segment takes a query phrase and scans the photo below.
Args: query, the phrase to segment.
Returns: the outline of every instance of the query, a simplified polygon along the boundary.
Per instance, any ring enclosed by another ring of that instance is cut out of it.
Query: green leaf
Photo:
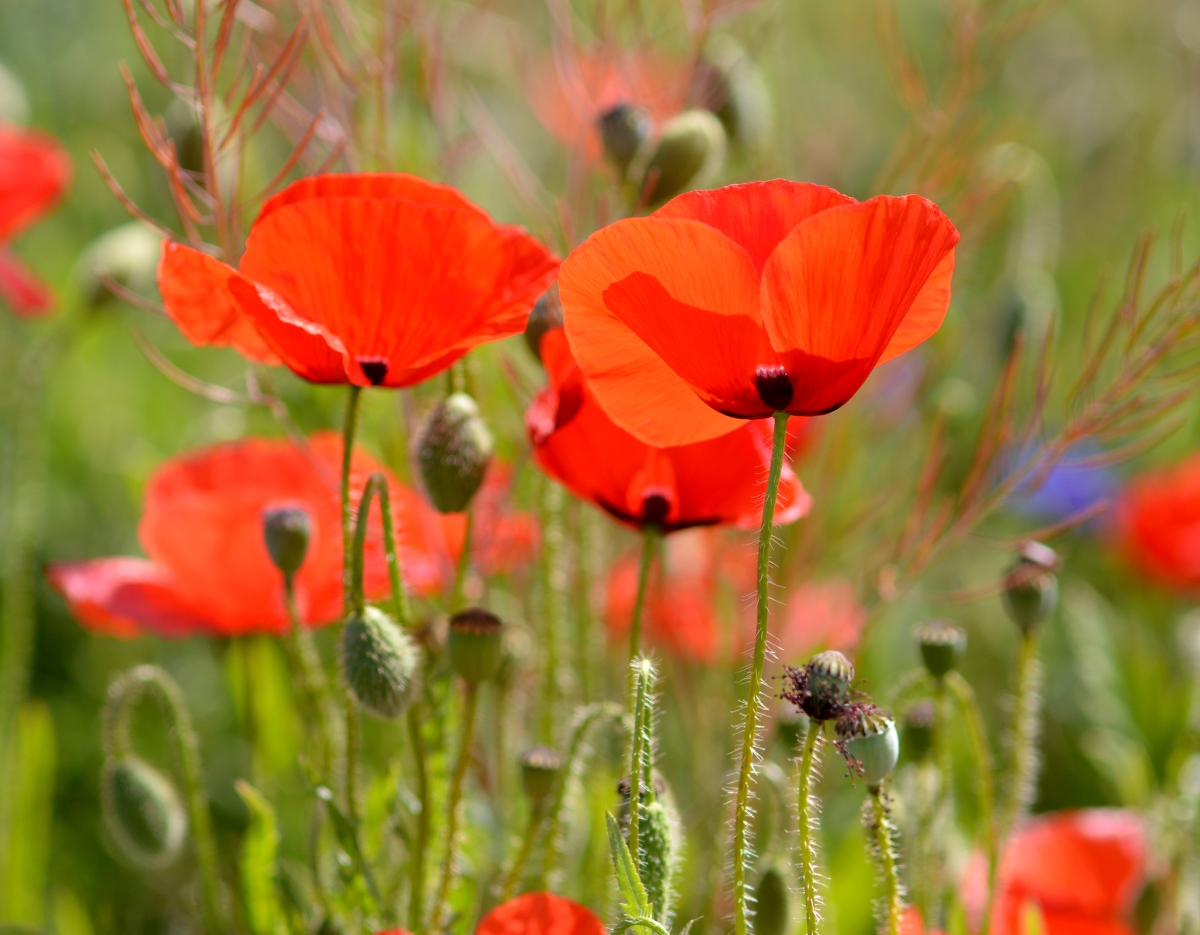
[[[239,865],[242,893],[247,925],[251,935],[280,935],[284,932],[283,917],[276,888],[276,861],[279,837],[276,815],[271,805],[259,791],[243,780],[238,780],[235,787],[250,813],[250,822],[243,840]]]
[[[652,913],[639,875],[627,845],[616,820],[611,813],[606,813],[606,823],[609,843],[624,911],[628,917],[650,917]]]

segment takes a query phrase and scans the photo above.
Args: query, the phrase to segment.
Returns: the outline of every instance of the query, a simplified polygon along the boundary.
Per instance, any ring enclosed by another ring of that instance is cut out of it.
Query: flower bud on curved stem
[[[442,400],[430,413],[420,433],[417,444],[418,460],[423,481],[432,503],[440,513],[453,513],[465,510],[482,484],[494,447],[493,436],[485,423],[473,398],[465,393],[456,392]]]
[[[172,865],[182,850],[188,826],[187,818],[180,795],[168,776],[136,755],[131,754],[106,760],[101,778],[101,801],[111,834],[124,855],[134,864],[147,869],[159,869]]]

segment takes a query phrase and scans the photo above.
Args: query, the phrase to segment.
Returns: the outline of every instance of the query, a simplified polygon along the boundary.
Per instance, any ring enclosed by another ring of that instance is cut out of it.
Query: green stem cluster
[[[816,935],[820,920],[816,878],[816,832],[811,799],[811,789],[815,758],[819,746],[821,727],[819,722],[810,719],[797,772],[798,843],[801,866],[801,878],[807,935]]]
[[[1033,628],[1022,634],[1016,673],[1015,693],[1010,732],[1010,753],[1011,761],[1008,774],[1008,797],[1000,817],[999,838],[1003,841],[1028,810],[1036,793],[1037,768],[1038,764],[1037,750],[1041,696],[1041,668],[1039,658],[1040,630]]]
[[[465,777],[470,760],[478,700],[479,686],[475,683],[467,683],[460,744],[448,796],[445,832],[446,844],[441,875],[431,915],[432,925],[435,930],[443,927],[442,916],[452,880],[457,848],[458,815]]]
[[[879,785],[868,789],[871,808],[871,822],[875,836],[875,842],[884,883],[888,935],[900,935],[903,910],[902,893],[900,885],[894,842],[894,831],[891,824],[885,794]]]

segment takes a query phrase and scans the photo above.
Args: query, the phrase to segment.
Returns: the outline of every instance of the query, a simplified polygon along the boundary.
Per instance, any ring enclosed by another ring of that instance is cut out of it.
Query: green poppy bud
[[[1028,633],[1037,627],[1054,611],[1058,600],[1058,587],[1056,573],[1062,563],[1057,554],[1046,545],[1036,542],[1029,542],[1024,545],[1017,561],[1010,569],[1005,578],[1003,600],[1007,613],[1023,632]]]
[[[413,692],[418,662],[418,651],[409,636],[379,609],[367,606],[362,614],[351,617],[343,628],[342,661],[346,681],[354,697],[365,710],[381,718],[395,718],[406,709]]]
[[[665,802],[657,800],[642,807],[639,816],[639,873],[649,902],[659,920],[667,918],[672,897],[672,883],[678,861],[675,824]]]
[[[562,767],[562,758],[554,749],[543,746],[536,746],[525,751],[521,757],[521,772],[523,789],[536,808],[541,806],[552,793]]]
[[[936,679],[940,679],[956,668],[961,659],[966,647],[966,635],[964,631],[944,621],[936,620],[927,623],[918,628],[915,633],[924,664],[928,672]]]
[[[597,128],[606,154],[623,178],[632,161],[649,134],[651,127],[650,120],[643,111],[622,102],[598,117]]]
[[[113,837],[123,854],[134,864],[149,869],[163,868],[174,862],[181,852],[188,825],[186,813],[180,796],[171,779],[161,771],[135,755],[110,758],[104,765],[101,782],[102,807]]]
[[[439,403],[428,416],[418,440],[418,460],[425,487],[435,508],[442,513],[460,512],[466,508],[482,484],[493,450],[493,437],[482,418],[475,400],[465,393],[454,393]]]
[[[503,646],[502,623],[495,615],[481,608],[470,608],[452,615],[449,624],[447,647],[451,669],[469,684],[476,685],[494,677],[499,671],[503,658]]]
[[[542,360],[540,348],[542,338],[549,331],[563,325],[563,317],[562,308],[554,289],[539,297],[529,315],[524,333],[524,339],[529,350],[539,362]]]
[[[915,760],[923,761],[932,753],[936,718],[936,706],[932,700],[924,700],[915,704],[908,712],[904,721],[904,745]]]
[[[837,720],[837,733],[841,746],[848,758],[856,762],[858,771],[870,790],[878,788],[895,767],[899,756],[899,739],[893,719],[872,705],[861,704],[852,706]]]
[[[90,307],[100,307],[112,297],[105,280],[110,280],[137,293],[151,292],[156,282],[156,270],[162,247],[163,234],[142,221],[134,221],[111,230],[94,240],[84,251],[77,262],[74,273],[80,294]]]
[[[290,579],[301,567],[305,558],[311,534],[312,525],[309,513],[301,507],[283,506],[264,510],[262,515],[265,544],[272,561],[285,577]]]
[[[761,70],[741,45],[725,37],[712,43],[698,71],[699,97],[705,107],[717,116],[731,142],[750,151],[762,150],[772,136],[772,106],[769,88]]]
[[[725,133],[719,120],[708,110],[689,110],[674,117],[664,125],[655,145],[642,166],[642,153],[630,170],[638,189],[638,196],[645,205],[658,205],[691,188],[701,187],[715,177],[724,162],[726,145]]]
[[[785,935],[790,923],[788,887],[783,873],[777,866],[771,865],[762,874],[755,892],[755,917],[754,929],[755,935]]]

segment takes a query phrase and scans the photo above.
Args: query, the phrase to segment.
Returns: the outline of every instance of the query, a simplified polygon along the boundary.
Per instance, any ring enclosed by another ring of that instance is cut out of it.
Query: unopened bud
[[[1019,558],[1006,575],[1003,599],[1005,608],[1011,618],[1023,632],[1029,633],[1042,623],[1055,609],[1058,599],[1058,586],[1056,572],[1061,565],[1060,557],[1049,547],[1037,542],[1028,542],[1023,546]]]
[[[755,916],[754,929],[755,935],[785,935],[790,923],[788,887],[782,871],[777,866],[771,865],[763,872],[755,892]]]
[[[554,749],[543,746],[536,746],[525,751],[521,757],[521,773],[523,789],[536,808],[540,807],[552,793],[562,767],[562,758]]]
[[[760,150],[769,140],[772,130],[772,108],[769,88],[761,70],[745,50],[735,40],[725,38],[714,42],[696,72],[697,98],[719,118],[727,135],[732,142],[750,151]]]
[[[597,126],[605,152],[623,178],[630,164],[646,139],[651,129],[650,120],[643,111],[621,102],[597,118]]]
[[[80,256],[75,268],[75,277],[81,297],[90,307],[99,307],[109,300],[112,294],[107,283],[111,281],[136,293],[150,292],[155,283],[157,265],[162,249],[162,233],[142,221],[133,221],[105,233],[92,242]]]
[[[936,706],[932,700],[924,700],[915,704],[908,712],[904,721],[904,745],[913,758],[919,761],[926,759],[932,753],[936,720]]]
[[[647,205],[658,205],[689,189],[702,186],[716,175],[724,161],[726,145],[725,134],[719,120],[708,110],[690,110],[676,116],[666,123],[644,166],[636,165],[631,168],[641,202]]]
[[[539,297],[529,315],[524,333],[524,339],[530,351],[538,361],[542,360],[540,347],[542,339],[547,332],[563,325],[563,314],[561,304],[558,299],[556,290],[552,290]]]
[[[674,823],[666,803],[660,799],[642,807],[639,816],[639,872],[648,900],[656,916],[661,919],[666,918],[672,896],[672,884],[677,861],[677,851]]]
[[[167,775],[137,756],[128,755],[108,760],[104,766],[101,785],[102,806],[113,838],[125,856],[136,865],[149,869],[163,868],[174,862],[181,852],[187,830],[187,817],[180,795]]]
[[[344,627],[342,646],[342,661],[346,682],[355,698],[364,709],[381,718],[395,718],[406,709],[413,692],[418,662],[418,652],[409,636],[384,613],[376,608],[367,606],[362,614],[351,617]]]
[[[856,761],[859,774],[870,789],[878,788],[895,767],[899,756],[899,739],[893,719],[869,703],[852,706],[838,718],[837,735],[846,755]]]
[[[499,671],[503,656],[502,622],[495,615],[481,608],[470,608],[452,615],[449,624],[447,647],[451,669],[470,685],[477,685],[494,677]]]
[[[418,459],[424,485],[435,508],[442,513],[460,512],[466,508],[482,484],[493,450],[493,437],[482,418],[475,400],[465,393],[454,393],[439,403],[432,411],[422,429],[418,444]]]
[[[303,564],[311,535],[312,525],[309,513],[304,508],[293,506],[284,506],[264,510],[262,515],[265,544],[273,563],[286,578],[293,577]]]
[[[944,621],[936,620],[927,623],[918,628],[915,634],[926,670],[936,679],[940,679],[956,668],[961,659],[966,647],[966,635],[964,631]]]

